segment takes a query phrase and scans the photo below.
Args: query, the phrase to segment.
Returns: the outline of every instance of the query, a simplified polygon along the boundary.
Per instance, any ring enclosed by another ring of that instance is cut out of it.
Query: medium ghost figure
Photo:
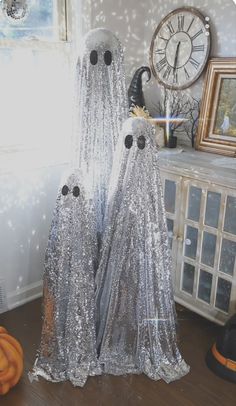
[[[96,277],[97,340],[97,346],[100,353],[99,359],[104,368],[104,372],[118,375],[130,373],[144,373],[154,380],[161,379],[170,382],[183,376],[188,372],[189,368],[181,356],[177,346],[175,309],[171,281],[171,263],[161,182],[159,173],[157,149],[154,142],[153,129],[150,123],[142,118],[130,118],[124,124],[115,155],[106,215],[106,227],[102,244],[100,262]]]
[[[34,379],[38,374],[53,382],[69,380],[76,386],[83,386],[90,375],[101,374],[97,359],[95,327],[94,292],[94,262],[97,257],[97,248],[95,234],[96,226],[94,216],[94,211],[81,183],[81,175],[77,170],[66,177],[59,191],[53,217],[45,259],[44,286],[44,298],[43,305],[44,309],[42,333],[40,347],[31,378]]]
[[[125,79],[123,55],[123,50],[120,42],[115,35],[106,29],[100,28],[91,30],[85,37],[83,42],[82,51],[77,64],[76,80],[77,82],[77,94],[76,119],[77,123],[76,136],[74,140],[74,166],[82,167],[92,185],[93,195],[96,210],[97,226],[98,233],[103,231],[103,219],[107,196],[107,192],[112,165],[114,148],[123,122],[128,116],[128,101],[125,83]]]

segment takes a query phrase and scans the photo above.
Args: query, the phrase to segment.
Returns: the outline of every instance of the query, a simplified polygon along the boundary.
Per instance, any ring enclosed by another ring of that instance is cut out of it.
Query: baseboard
[[[7,304],[8,310],[18,307],[24,304],[42,296],[42,289],[43,285],[42,280],[37,282],[36,282],[29,285],[23,288],[14,291],[9,293],[7,296]]]

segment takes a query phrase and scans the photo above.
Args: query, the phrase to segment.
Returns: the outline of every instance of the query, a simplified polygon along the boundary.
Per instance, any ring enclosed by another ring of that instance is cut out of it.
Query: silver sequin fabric
[[[115,145],[123,122],[128,116],[128,100],[125,82],[124,61],[123,49],[119,40],[113,33],[106,29],[102,28],[98,28],[92,30],[85,36],[77,65],[76,74],[76,91],[77,95],[76,108],[76,128],[73,146],[73,165],[82,168],[86,176],[87,182],[91,183],[93,194],[93,199],[95,204],[97,228],[99,234],[103,232],[103,221],[107,197],[107,193],[112,164]]]
[[[148,121],[142,118],[129,118],[124,124],[117,146],[111,178],[105,222],[106,226],[103,238],[99,267],[96,277],[97,346],[100,354],[99,359],[105,373],[120,375],[131,373],[144,373],[153,380],[163,379],[168,383],[184,376],[189,370],[178,349],[176,331],[176,317],[171,278],[171,260],[169,248],[165,213],[158,161],[158,153],[153,138],[153,127]]]
[[[30,376],[31,380],[40,375],[49,380],[55,382],[70,380],[74,386],[83,386],[90,375],[97,375],[101,372],[97,358],[95,329],[94,286],[94,275],[97,258],[96,226],[95,213],[91,200],[83,185],[83,177],[77,169],[66,175],[59,189],[50,232],[45,261],[43,312],[43,323],[40,347],[34,367]]]

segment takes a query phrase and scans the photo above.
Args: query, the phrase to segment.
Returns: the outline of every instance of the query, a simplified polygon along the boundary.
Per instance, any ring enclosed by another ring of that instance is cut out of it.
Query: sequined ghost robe
[[[171,265],[161,181],[159,172],[157,151],[153,138],[153,129],[150,123],[142,118],[129,118],[124,124],[115,155],[106,214],[106,227],[102,243],[100,263],[96,276],[97,341],[97,346],[100,353],[99,360],[103,366],[104,372],[118,375],[130,373],[144,373],[154,380],[161,379],[170,382],[183,376],[188,372],[189,368],[181,356],[177,346],[175,310],[171,281]]]
[[[113,33],[106,29],[98,28],[90,31],[85,37],[77,65],[76,78],[76,83],[77,100],[76,107],[76,132],[73,145],[74,163],[74,167],[78,166],[83,169],[87,178],[92,183],[93,197],[96,211],[97,227],[98,232],[101,233],[103,229],[103,221],[104,213],[107,197],[107,192],[111,170],[114,150],[118,135],[123,122],[128,116],[128,100],[125,81],[123,50],[120,42]]]
[[[41,340],[37,358],[30,378],[34,379],[38,374],[53,382],[69,380],[76,386],[83,386],[89,375],[95,375],[101,373],[97,360],[95,329],[94,296],[94,262],[97,258],[96,227],[93,209],[83,187],[81,175],[77,170],[66,176],[59,190],[50,232],[45,261],[44,284],[44,295],[43,306],[44,310]]]

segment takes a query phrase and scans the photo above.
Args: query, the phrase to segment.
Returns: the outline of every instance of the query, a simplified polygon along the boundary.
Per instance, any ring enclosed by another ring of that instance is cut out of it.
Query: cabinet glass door
[[[179,223],[180,208],[181,190],[180,188],[181,184],[181,176],[176,176],[171,173],[165,172],[166,171],[161,171],[162,182],[164,195],[164,201],[166,213],[167,223],[169,242],[169,246],[171,250],[172,254],[173,270],[173,282],[175,287],[176,283],[175,279],[176,275],[175,276],[177,253],[177,239]]]
[[[182,304],[187,303],[193,307],[201,314],[206,314],[213,319],[217,319],[222,323],[227,320],[230,314],[236,312],[236,289],[235,285],[236,273],[236,201],[235,192],[223,187],[213,186],[204,182],[184,179],[182,190],[182,218],[180,218],[181,225],[178,240],[178,262],[177,276],[178,284],[176,290],[176,294]]]

